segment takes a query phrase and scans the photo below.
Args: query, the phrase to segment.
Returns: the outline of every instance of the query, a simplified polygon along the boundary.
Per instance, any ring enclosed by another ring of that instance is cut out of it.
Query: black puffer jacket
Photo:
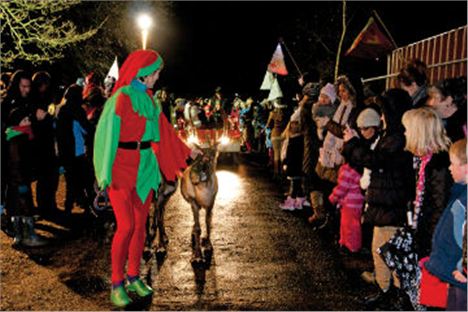
[[[356,138],[354,138],[345,144],[345,149],[353,149],[354,159],[360,165],[372,170],[370,183],[366,195],[366,200],[368,207],[364,215],[365,221],[376,226],[403,226],[405,221],[406,212],[408,205],[414,197],[415,183],[415,179],[412,166],[412,155],[404,151],[405,141],[403,134],[396,133],[391,135],[384,135],[380,140],[374,151],[370,150],[368,145]]]
[[[453,180],[451,176],[448,168],[450,164],[449,156],[447,152],[442,152],[434,154],[425,169],[425,185],[423,203],[418,221],[418,225],[415,235],[416,247],[418,255],[421,258],[429,255],[431,250],[432,237],[434,232],[435,227],[440,217],[448,202],[450,195],[450,190],[453,184]]]
[[[466,120],[467,112],[466,106],[458,109],[454,114],[447,118],[443,120],[448,137],[450,138],[452,142],[456,142],[458,140],[465,138],[464,127],[467,123],[467,118]]]
[[[344,150],[352,151],[354,163],[372,170],[370,182],[366,195],[366,200],[368,207],[364,215],[365,221],[376,226],[404,226],[407,207],[414,198],[415,186],[415,179],[412,163],[412,155],[408,152],[404,151],[405,143],[404,131],[401,122],[401,117],[406,110],[411,108],[411,99],[405,91],[394,89],[388,91],[381,100],[382,110],[387,126],[375,149],[372,151],[364,141],[354,138],[344,144]]]

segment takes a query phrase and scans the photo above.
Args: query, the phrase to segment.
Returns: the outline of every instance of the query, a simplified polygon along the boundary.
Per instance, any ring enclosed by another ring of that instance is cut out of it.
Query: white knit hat
[[[357,125],[359,128],[370,127],[376,127],[380,126],[380,116],[374,109],[370,108],[365,108],[359,115],[357,119]]]
[[[320,90],[320,94],[323,94],[329,97],[332,103],[335,102],[337,96],[336,93],[334,85],[330,83],[328,83]]]

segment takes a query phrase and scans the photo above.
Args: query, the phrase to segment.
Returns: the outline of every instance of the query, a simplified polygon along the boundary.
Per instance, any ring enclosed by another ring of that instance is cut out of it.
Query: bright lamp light
[[[190,135],[187,140],[188,143],[191,144],[198,144],[198,138],[194,135]]]
[[[152,20],[149,15],[143,14],[139,16],[137,20],[137,23],[142,32],[142,47],[144,51],[146,49],[148,34],[148,30],[152,24]]]
[[[220,139],[220,141],[221,145],[225,145],[229,144],[230,140],[227,136],[222,136]]]
[[[138,25],[141,30],[147,30],[152,24],[152,20],[148,15],[144,14],[143,14],[139,16],[137,20]]]

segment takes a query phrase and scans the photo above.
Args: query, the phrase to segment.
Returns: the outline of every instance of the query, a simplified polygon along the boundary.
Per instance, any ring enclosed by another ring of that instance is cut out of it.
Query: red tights
[[[128,258],[127,276],[139,276],[140,263],[144,247],[146,228],[146,221],[154,191],[150,192],[144,204],[141,201],[137,194],[135,189],[130,190],[126,189],[121,189],[117,190],[109,187],[109,195],[117,223],[117,228],[113,238],[111,253],[112,265],[112,284],[118,284],[124,280],[124,272],[125,264]]]

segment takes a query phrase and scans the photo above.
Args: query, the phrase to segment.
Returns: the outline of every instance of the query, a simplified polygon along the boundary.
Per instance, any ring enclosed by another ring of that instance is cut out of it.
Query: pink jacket
[[[362,209],[364,202],[364,197],[361,191],[360,186],[360,182],[361,174],[354,170],[347,162],[340,167],[338,174],[338,183],[329,197],[329,200],[333,205],[340,204],[341,207],[345,207],[353,209]]]

